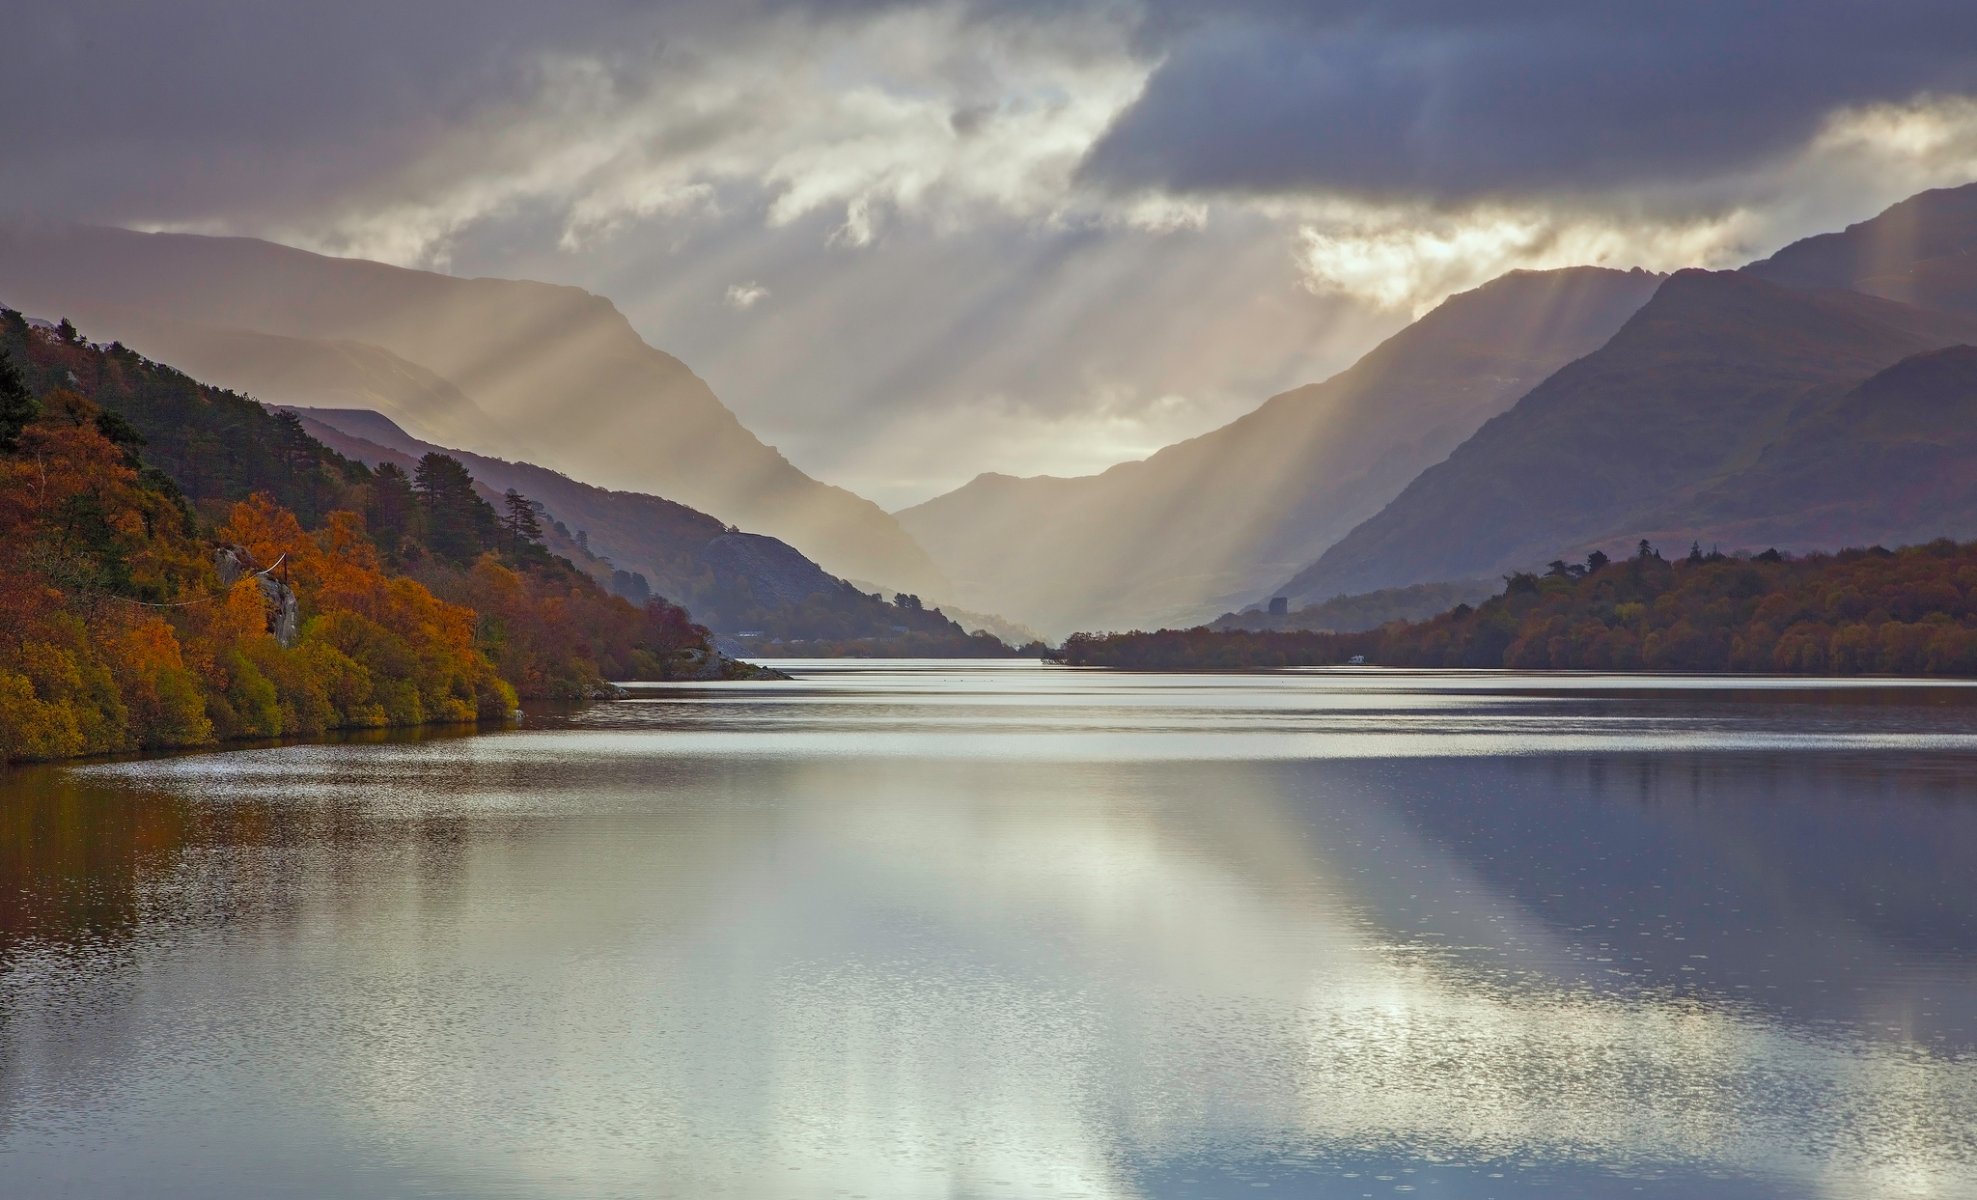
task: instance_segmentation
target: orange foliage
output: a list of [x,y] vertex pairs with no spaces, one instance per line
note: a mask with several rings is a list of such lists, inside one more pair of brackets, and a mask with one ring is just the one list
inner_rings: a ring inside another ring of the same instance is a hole
[[0,758],[9,761],[207,744],[219,739],[314,734],[328,729],[480,719],[507,715],[516,698],[476,642],[474,612],[439,600],[415,580],[386,575],[355,514],[337,513],[313,536],[288,512],[260,493],[235,505],[219,535],[261,566],[283,561],[301,610],[303,628],[292,646],[269,633],[269,601],[260,580],[251,575],[222,590],[185,511],[167,493],[145,483],[125,450],[104,436],[91,403],[72,393],[44,397],[42,417],[23,430],[16,453],[0,456]]

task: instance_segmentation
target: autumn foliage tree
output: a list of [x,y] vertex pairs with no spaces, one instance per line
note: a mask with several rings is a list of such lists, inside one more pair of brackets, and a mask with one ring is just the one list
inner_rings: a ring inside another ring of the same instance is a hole
[[[457,460],[430,455],[413,477],[393,468],[373,473],[324,449],[291,417],[197,384],[120,346],[93,347],[76,331],[42,332],[0,309],[0,760],[44,759],[362,728],[504,718],[518,702],[512,679],[533,695],[594,696],[613,678],[660,678],[696,670],[708,662],[707,632],[661,599],[639,606],[610,595],[539,544],[533,504],[510,496],[506,529]],[[156,448],[169,470],[148,462]]]

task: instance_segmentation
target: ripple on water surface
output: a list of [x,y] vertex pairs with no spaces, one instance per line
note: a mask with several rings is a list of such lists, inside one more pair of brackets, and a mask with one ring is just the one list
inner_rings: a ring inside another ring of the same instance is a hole
[[1163,677],[934,663],[798,665],[791,683],[638,689],[637,698],[483,736],[267,749],[13,773],[0,783],[0,1190],[8,1195],[986,1197],[1392,1196],[1955,1197],[1977,1192],[1977,712],[1970,688],[1379,672]]

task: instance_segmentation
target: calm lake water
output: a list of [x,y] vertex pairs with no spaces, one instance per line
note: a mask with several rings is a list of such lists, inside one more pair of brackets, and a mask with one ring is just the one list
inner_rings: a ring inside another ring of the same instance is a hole
[[13,1197],[1256,1197],[1977,1197],[1977,688],[1768,681],[1320,672],[1249,676],[1116,675],[1015,664],[797,664],[797,682],[644,689],[637,699],[490,734],[274,748],[0,774],[0,1196]]

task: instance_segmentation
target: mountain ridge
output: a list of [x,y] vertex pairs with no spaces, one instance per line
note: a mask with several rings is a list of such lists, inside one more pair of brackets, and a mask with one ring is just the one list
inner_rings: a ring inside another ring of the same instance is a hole
[[1633,536],[1648,513],[1753,461],[1821,389],[1844,389],[1907,357],[1977,337],[1977,317],[1931,310],[1841,289],[1788,287],[1744,272],[1677,271],[1607,344],[1543,381],[1279,590],[1295,599],[1502,572]]
[[686,605],[705,624],[726,635],[753,628],[776,636],[786,632],[771,613],[800,611],[815,596],[837,608],[854,629],[888,633],[903,617],[896,610],[828,572],[780,539],[741,531],[712,516],[659,496],[596,487],[533,463],[512,461],[439,445],[413,437],[384,415],[366,410],[325,410],[289,407],[309,434],[344,456],[372,467],[388,460],[409,471],[428,452],[452,456],[497,498],[511,488],[542,505],[550,546],[608,586],[625,583],[616,576],[637,574],[651,591]]
[[[337,258],[259,240],[71,226],[0,227],[0,297],[21,308],[71,317],[90,326],[93,335],[119,337],[118,325],[140,312],[153,318],[141,350],[164,361],[187,361],[205,377],[275,402],[306,404],[321,394],[269,394],[266,373],[187,353],[171,327],[251,332],[316,342],[353,342],[377,348],[443,379],[511,433],[478,443],[612,487],[658,493],[807,547],[844,574],[935,591],[942,582],[939,571],[887,513],[847,491],[813,480],[753,436],[684,362],[645,342],[609,300],[569,285],[481,277],[466,279],[358,259]],[[362,394],[354,383],[338,394]]]
[[1095,475],[1018,477],[989,471],[953,492],[895,514],[954,580],[963,602],[992,608],[1046,628],[1063,629],[1085,617],[1116,627],[1167,620],[1190,620],[1241,604],[1328,545],[1556,366],[1594,348],[1649,296],[1660,276],[1583,267],[1513,272],[1452,298],[1327,380],[1280,393],[1227,425]]

